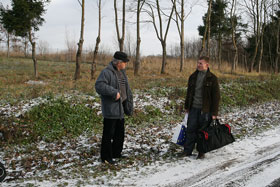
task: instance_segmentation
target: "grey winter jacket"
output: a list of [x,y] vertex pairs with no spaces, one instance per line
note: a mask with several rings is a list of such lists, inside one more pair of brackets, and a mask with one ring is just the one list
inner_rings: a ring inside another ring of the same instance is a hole
[[113,119],[123,119],[124,117],[124,113],[128,115],[132,115],[133,109],[133,100],[132,93],[128,84],[127,76],[126,75],[124,70],[120,70],[124,74],[126,85],[127,98],[123,103],[120,98],[119,100],[115,100],[116,98],[117,93],[120,92],[120,87],[119,85],[117,76],[114,68],[111,61],[106,68],[102,70],[99,76],[96,81],[95,86],[96,92],[101,96],[102,110],[102,114],[104,118]]

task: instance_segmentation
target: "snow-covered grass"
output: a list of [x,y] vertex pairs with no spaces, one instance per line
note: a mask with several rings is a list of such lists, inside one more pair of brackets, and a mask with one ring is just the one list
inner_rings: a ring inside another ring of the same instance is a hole
[[[156,88],[145,92],[135,90],[135,118],[126,118],[126,134],[123,153],[127,158],[123,160],[118,160],[117,166],[111,166],[100,163],[99,156],[101,133],[85,133],[76,138],[66,138],[49,142],[40,141],[25,145],[13,146],[15,145],[7,145],[1,148],[0,157],[7,168],[8,176],[2,186],[51,186],[120,185],[141,185],[144,179],[151,178],[144,184],[166,184],[168,179],[172,184],[173,178],[167,174],[166,176],[158,177],[158,180],[153,179],[153,174],[160,173],[168,169],[180,166],[184,173],[190,173],[190,167],[193,173],[200,172],[195,167],[199,162],[191,158],[191,159],[180,158],[176,155],[182,151],[181,147],[170,142],[172,134],[172,130],[183,118],[182,114],[176,112],[178,106],[182,104],[183,100],[179,98],[172,100],[168,96],[171,91],[168,89]],[[233,133],[236,138],[237,142],[246,141],[252,137],[256,137],[268,128],[273,128],[280,125],[280,101],[273,101],[255,104],[249,107],[233,108],[227,113],[228,110],[223,110],[220,121],[223,123],[229,123],[233,129]],[[46,98],[37,98],[32,100],[19,102],[17,106],[11,106],[8,104],[0,104],[0,114],[9,117],[13,116],[16,117],[21,116],[42,102],[46,102]],[[76,93],[67,95],[59,96],[67,99],[76,101],[83,100],[87,107],[98,109],[100,114],[100,101],[97,95],[90,96],[82,94]],[[205,162],[203,167],[206,168],[216,162],[224,155],[230,155],[236,152],[228,146],[209,154],[209,162]],[[211,160],[214,156],[218,156],[217,159]],[[178,178],[183,177],[178,174]]]

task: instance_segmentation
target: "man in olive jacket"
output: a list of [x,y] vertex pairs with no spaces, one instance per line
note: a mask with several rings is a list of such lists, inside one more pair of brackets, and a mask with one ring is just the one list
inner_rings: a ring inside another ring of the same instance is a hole
[[[210,72],[209,65],[209,57],[203,56],[198,59],[197,65],[197,69],[189,78],[186,98],[185,103],[185,107],[186,111],[189,115],[186,133],[186,141],[184,145],[184,155],[188,156],[192,155],[192,152],[195,146],[198,130],[204,126],[210,123],[212,119],[216,119],[218,115],[220,96],[220,91],[218,82],[218,78],[212,73]],[[205,153],[199,153],[196,159],[201,159],[205,157]]]
[[102,110],[102,114],[104,118],[103,125],[103,132],[101,146],[101,161],[105,163],[114,164],[113,158],[120,158],[122,157],[121,153],[123,148],[124,138],[124,122],[124,114],[132,115],[133,109],[133,100],[132,93],[129,86],[127,77],[125,71],[126,64],[129,60],[126,53],[121,52],[117,51],[114,55],[113,59],[106,68],[102,70],[99,76],[96,81],[95,86],[96,92],[101,96]]

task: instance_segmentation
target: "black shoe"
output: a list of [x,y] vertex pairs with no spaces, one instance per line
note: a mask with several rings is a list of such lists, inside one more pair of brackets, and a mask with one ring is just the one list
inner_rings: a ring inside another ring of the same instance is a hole
[[204,159],[205,157],[205,153],[202,153],[200,151],[196,159]]

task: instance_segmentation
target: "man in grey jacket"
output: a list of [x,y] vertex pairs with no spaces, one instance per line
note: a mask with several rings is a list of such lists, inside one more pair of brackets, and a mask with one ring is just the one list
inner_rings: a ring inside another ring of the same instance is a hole
[[129,60],[126,53],[118,51],[116,51],[113,59],[106,68],[102,70],[99,76],[96,81],[95,86],[96,92],[101,96],[102,110],[102,114],[104,118],[103,125],[103,131],[101,147],[101,159],[103,163],[114,164],[113,158],[122,158],[121,152],[122,152],[124,140],[124,122],[124,114],[128,115],[132,115],[133,109],[133,99],[131,90],[129,86],[127,77],[125,71],[126,65]]

